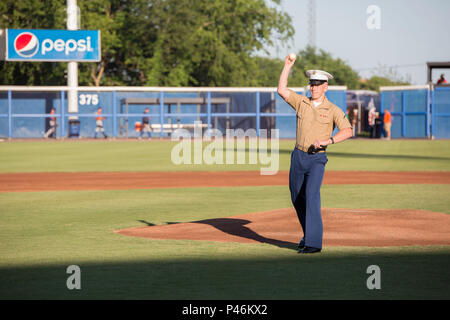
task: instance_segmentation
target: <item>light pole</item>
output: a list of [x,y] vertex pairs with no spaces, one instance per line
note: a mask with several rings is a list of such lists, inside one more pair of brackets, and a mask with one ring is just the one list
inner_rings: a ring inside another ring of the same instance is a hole
[[[70,61],[68,64],[67,76],[68,94],[68,113],[78,113],[78,97],[77,93],[78,81],[78,63],[74,61]],[[67,0],[67,30],[78,30],[80,26],[79,26],[77,0]],[[78,118],[76,117],[68,117],[71,118]]]

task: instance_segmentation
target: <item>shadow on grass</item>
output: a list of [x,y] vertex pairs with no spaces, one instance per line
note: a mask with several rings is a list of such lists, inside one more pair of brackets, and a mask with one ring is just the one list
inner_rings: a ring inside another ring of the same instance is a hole
[[194,221],[193,223],[206,224],[211,226],[223,232],[234,236],[238,236],[244,238],[256,241],[261,243],[270,244],[281,248],[285,248],[289,249],[296,250],[297,244],[295,243],[280,240],[264,237],[244,225],[251,223],[251,221],[242,219],[226,218],[217,218],[215,219],[210,219],[198,221]]
[[136,220],[139,222],[147,225],[148,226],[154,226],[156,225],[152,223],[145,220]]
[[[216,218],[214,219],[209,219],[197,221],[189,222],[194,223],[210,225],[218,230],[227,234],[244,238],[256,241],[260,243],[268,244],[276,246],[282,248],[297,250],[297,244],[295,243],[279,240],[265,237],[259,234],[244,225],[251,223],[251,221],[242,219],[228,218]],[[144,220],[137,220],[140,222],[145,224],[149,226],[155,226],[155,224],[148,222]],[[166,222],[167,225],[172,224],[177,224],[181,222]]]
[[[121,260],[86,263],[64,260],[57,264],[16,267],[0,267],[0,299],[183,299],[286,299],[450,299],[450,273],[448,267],[450,263],[450,248],[429,249],[425,247],[401,249],[376,249],[370,248],[348,249],[326,248],[320,255],[306,256],[286,251],[277,253],[264,247],[252,246],[251,250],[243,244],[232,248],[227,246],[220,250],[221,245],[217,244],[212,248],[196,247],[191,244],[180,247],[167,247],[167,254],[163,257],[133,260],[125,252]],[[66,284],[69,276],[66,272],[67,266],[77,264],[81,271],[81,290],[68,290]],[[368,277],[367,268],[371,265],[379,265],[381,272],[381,290],[368,290],[366,284]],[[149,244],[149,253],[154,245],[161,245],[160,241]]]

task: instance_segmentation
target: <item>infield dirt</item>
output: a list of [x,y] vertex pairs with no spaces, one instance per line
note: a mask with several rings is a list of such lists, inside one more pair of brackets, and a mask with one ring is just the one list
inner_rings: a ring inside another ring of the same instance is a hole
[[[257,171],[235,171],[213,172],[202,171],[200,172],[79,172],[73,173],[69,172],[17,173],[0,174],[0,192],[18,192],[76,190],[113,190],[167,188],[203,187],[261,186],[270,185],[288,185],[289,171],[281,171],[274,175],[262,175]],[[323,184],[450,184],[450,172],[442,171],[386,172],[356,171],[326,171]]]
[[[446,214],[419,210],[358,209],[335,209],[327,208],[322,210],[322,214],[324,226],[323,246],[360,246],[377,247],[423,245],[450,245],[450,216]],[[199,240],[208,241],[248,243],[265,243],[288,248],[295,248],[300,239],[301,228],[294,209],[288,208],[240,215],[230,217],[156,226],[147,226],[124,229],[115,231],[116,233],[129,236],[157,239]]]

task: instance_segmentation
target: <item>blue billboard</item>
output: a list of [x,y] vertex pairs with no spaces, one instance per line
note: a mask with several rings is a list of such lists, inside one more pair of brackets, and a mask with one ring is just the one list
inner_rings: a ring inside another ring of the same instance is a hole
[[32,29],[6,29],[6,61],[69,61],[92,62],[97,62],[101,60],[100,39],[100,30],[54,30]]

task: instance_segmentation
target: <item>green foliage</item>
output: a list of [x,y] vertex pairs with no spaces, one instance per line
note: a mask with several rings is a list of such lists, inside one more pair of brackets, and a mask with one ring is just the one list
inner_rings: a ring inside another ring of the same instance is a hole
[[331,54],[321,49],[318,50],[315,48],[307,46],[305,50],[300,51],[297,55],[297,59],[293,70],[292,77],[289,81],[289,85],[297,87],[305,86],[309,83],[305,73],[306,70],[315,69],[325,70],[333,75],[334,79],[330,80],[329,85],[345,85],[350,88],[354,88],[358,86],[358,82],[359,76],[347,63],[339,58],[333,58]]
[[[334,58],[330,53],[323,50],[311,47],[308,47],[297,54],[297,59],[289,79],[289,87],[305,87],[308,83],[308,79],[305,74],[306,70],[317,69],[325,70],[331,73],[335,77],[330,81],[330,85],[344,85],[351,89],[361,89],[378,91],[380,86],[409,85],[411,81],[407,78],[402,78],[393,69],[380,68],[377,72],[381,75],[375,75],[367,80],[360,79],[359,74],[347,63],[339,58]],[[261,58],[255,58],[257,69],[250,76],[254,75],[259,86],[274,86],[277,84],[281,70],[283,66],[283,61],[279,59]]]
[[126,11],[128,6],[131,5],[132,1],[108,0],[91,0],[87,1],[78,1],[77,3],[80,8],[81,18],[81,29],[92,30],[100,30],[101,34],[101,56],[102,58],[100,63],[79,63],[79,83],[82,85],[118,85],[125,84],[119,75],[122,68],[121,66],[122,62],[117,60],[117,54],[127,49],[122,42],[123,24],[127,17]]
[[[81,14],[81,29],[97,29],[101,30],[102,46],[102,59],[100,63],[79,63],[79,85],[137,85],[160,86],[238,86],[257,85],[256,77],[248,77],[258,66],[250,54],[272,44],[272,34],[276,33],[281,42],[291,38],[294,33],[290,17],[274,8],[267,5],[265,0],[204,1],[200,0],[92,0],[78,2]],[[0,4],[0,27],[5,28],[42,28],[65,29],[65,1],[57,0],[39,1],[27,0],[23,1],[5,0]],[[29,85],[50,84],[64,84],[65,63],[40,63],[8,62],[1,64],[2,75],[0,79],[2,84],[25,84]]]
[[[24,0],[17,1],[9,0],[2,0],[0,3],[0,28],[23,29],[65,29],[66,9],[65,1],[46,1]],[[66,63],[32,62],[10,62],[0,61],[0,84],[35,85],[59,85],[63,83],[64,70],[68,68]]]
[[365,81],[360,83],[360,88],[368,90],[379,91],[379,87],[382,86],[389,86],[404,85],[408,85],[411,83],[407,81],[398,81],[392,80],[386,77],[376,76],[372,76],[372,77]]
[[249,71],[247,76],[255,86],[268,87],[276,87],[279,80],[280,74],[283,67],[283,61],[279,59],[275,59],[262,57],[254,57],[253,60],[255,64],[254,69]]
[[[276,87],[283,64],[283,60],[253,56],[255,52],[260,52],[273,45],[274,38],[284,43],[293,37],[294,31],[291,18],[288,14],[278,10],[276,6],[268,6],[265,0],[91,0],[78,2],[81,14],[81,29],[101,30],[101,63],[79,63],[79,85],[177,86],[259,86]],[[309,69],[323,69],[334,75],[329,85],[345,85],[350,89],[363,89],[378,90],[378,86],[408,84],[407,80],[401,79],[392,71],[382,67],[375,76],[364,82],[359,82],[359,75],[344,61],[321,49],[308,47],[298,53],[298,57],[288,84],[294,87],[304,87],[309,82],[304,72]],[[0,4],[0,28],[66,29],[66,2],[61,0],[36,1],[32,0],[2,0]],[[63,85],[66,81],[64,75],[68,63],[34,62],[0,62],[0,84],[33,85]],[[272,0],[276,5],[280,0]]]
[[[167,0],[165,1],[154,1],[152,6],[148,6],[146,2],[136,2],[137,21],[135,35],[124,40],[131,52],[142,51],[142,55],[128,55],[124,57],[129,70],[139,70],[141,84],[154,85],[229,86],[245,86],[258,84],[248,74],[257,67],[251,56],[252,52],[262,49],[264,45],[271,45],[271,33],[278,32],[286,39],[294,35],[289,16],[266,6],[265,1],[260,0],[242,1]],[[150,37],[151,41],[141,41]]]

